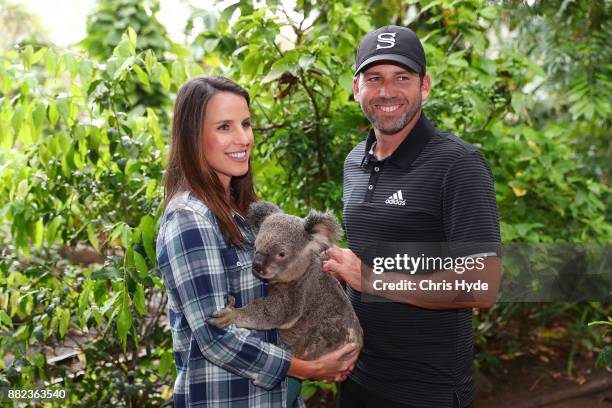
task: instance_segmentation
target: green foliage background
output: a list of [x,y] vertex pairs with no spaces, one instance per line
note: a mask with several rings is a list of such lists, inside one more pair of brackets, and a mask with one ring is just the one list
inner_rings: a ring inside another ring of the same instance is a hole
[[[159,8],[158,0],[99,0],[99,9],[88,18],[88,37],[75,48],[62,49],[28,40],[0,53],[0,358],[0,385],[24,387],[56,380],[71,393],[61,406],[162,406],[170,401],[174,371],[163,284],[155,262],[154,242],[162,195],[161,182],[166,157],[173,98],[186,78],[211,72],[230,76],[250,90],[256,127],[255,167],[258,194],[294,214],[304,214],[308,208],[331,208],[341,217],[342,164],[347,152],[364,137],[369,126],[352,97],[352,68],[355,46],[369,29],[391,23],[407,25],[416,30],[425,44],[433,87],[425,112],[439,126],[479,146],[494,172],[504,242],[610,242],[610,48],[606,42],[612,31],[608,1],[537,2],[531,8],[516,0],[499,4],[479,0],[297,2],[297,15],[275,0],[258,7],[244,1],[220,11],[194,9],[185,26],[186,43],[174,44],[154,15]],[[477,365],[494,368],[496,361],[487,343],[499,339],[499,323],[514,320],[541,326],[559,316],[571,320],[567,336],[578,347],[600,347],[603,341],[589,321],[607,319],[611,305],[593,302],[586,304],[501,304],[475,314]],[[53,363],[48,357],[49,350],[73,343],[79,344],[70,364]],[[502,337],[501,347],[516,350],[518,337]],[[535,314],[540,318],[530,323],[524,318]],[[568,372],[574,356],[568,355]]]

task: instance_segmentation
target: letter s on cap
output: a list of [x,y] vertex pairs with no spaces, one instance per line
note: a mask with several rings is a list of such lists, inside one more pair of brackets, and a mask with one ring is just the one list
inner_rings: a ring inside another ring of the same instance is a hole
[[385,33],[380,33],[378,36],[378,40],[379,44],[377,44],[377,49],[382,49],[391,48],[395,46],[395,39],[396,33],[394,32],[387,32]]

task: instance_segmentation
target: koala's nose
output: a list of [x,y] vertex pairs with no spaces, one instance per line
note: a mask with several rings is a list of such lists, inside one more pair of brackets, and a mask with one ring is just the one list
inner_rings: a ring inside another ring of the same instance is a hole
[[258,273],[260,273],[263,269],[263,265],[266,257],[258,253],[256,253],[253,259],[252,266],[253,270]]

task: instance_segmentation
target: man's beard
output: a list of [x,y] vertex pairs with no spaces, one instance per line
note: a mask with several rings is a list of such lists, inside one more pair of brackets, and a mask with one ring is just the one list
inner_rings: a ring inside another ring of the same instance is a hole
[[[415,103],[410,106],[405,98],[399,99],[376,99],[372,100],[368,106],[360,102],[361,107],[363,112],[374,128],[378,129],[382,134],[389,135],[393,135],[399,132],[407,126],[413,118],[417,115],[421,108],[421,94],[419,91],[419,95],[415,98]],[[389,119],[385,120],[379,116],[377,109],[372,106],[377,104],[384,104],[388,105],[399,104],[403,104],[404,109],[399,117],[393,121]]]

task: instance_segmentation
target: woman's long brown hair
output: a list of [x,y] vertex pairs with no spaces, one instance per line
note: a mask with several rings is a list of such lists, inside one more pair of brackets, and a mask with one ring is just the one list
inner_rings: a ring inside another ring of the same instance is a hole
[[226,243],[241,244],[244,239],[232,215],[232,204],[243,216],[252,202],[256,201],[253,185],[251,165],[245,175],[238,177],[232,177],[230,186],[233,203],[227,203],[225,190],[216,173],[206,161],[202,141],[202,131],[207,105],[211,97],[220,92],[229,92],[244,97],[250,107],[250,98],[248,92],[230,79],[218,76],[190,78],[180,89],[175,102],[170,151],[164,177],[164,209],[174,195],[183,190],[188,190],[204,202],[216,217]]

